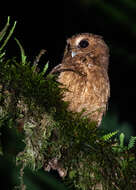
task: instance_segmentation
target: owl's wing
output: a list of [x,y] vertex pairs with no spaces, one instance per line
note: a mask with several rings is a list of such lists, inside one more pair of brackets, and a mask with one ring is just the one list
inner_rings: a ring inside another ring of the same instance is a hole
[[54,74],[60,72],[62,64],[58,64],[60,65],[55,66],[50,73],[50,74]]
[[80,72],[80,71],[70,68],[71,67],[67,67],[63,64],[60,64],[58,65],[52,69],[53,70],[49,73],[51,74],[55,74],[63,72],[68,72],[66,71],[74,72],[80,75],[80,76],[84,76],[85,75]]
[[52,69],[52,72],[51,70],[50,74],[54,74],[63,72],[70,71],[74,72],[74,70],[70,68],[66,68],[63,64],[60,64],[58,65]]

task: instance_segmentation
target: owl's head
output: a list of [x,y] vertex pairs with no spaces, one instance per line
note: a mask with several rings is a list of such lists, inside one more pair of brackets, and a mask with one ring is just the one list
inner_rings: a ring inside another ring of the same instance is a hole
[[77,57],[85,57],[87,55],[91,58],[96,60],[97,63],[101,65],[106,64],[108,66],[109,51],[108,47],[104,41],[101,36],[96,35],[89,33],[83,33],[81,34],[75,35],[68,39],[65,51],[65,55],[68,55],[72,57],[72,58]]

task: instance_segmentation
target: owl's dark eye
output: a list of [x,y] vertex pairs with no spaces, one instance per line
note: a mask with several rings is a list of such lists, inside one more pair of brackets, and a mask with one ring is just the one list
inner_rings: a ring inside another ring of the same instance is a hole
[[80,49],[81,48],[85,48],[88,47],[89,43],[87,40],[81,40],[79,44]]

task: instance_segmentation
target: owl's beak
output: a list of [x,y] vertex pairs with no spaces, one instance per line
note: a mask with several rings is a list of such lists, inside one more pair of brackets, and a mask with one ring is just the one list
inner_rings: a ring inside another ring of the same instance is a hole
[[72,50],[71,54],[72,58],[78,54],[77,52],[73,52]]

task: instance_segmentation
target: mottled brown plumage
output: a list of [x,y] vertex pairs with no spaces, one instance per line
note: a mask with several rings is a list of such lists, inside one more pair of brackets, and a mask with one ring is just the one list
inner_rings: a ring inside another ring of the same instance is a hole
[[109,50],[107,46],[101,37],[97,35],[86,33],[75,35],[67,40],[67,44],[65,50],[63,59],[61,64],[60,64],[53,69],[51,73],[59,72],[58,81],[63,84],[63,87],[65,87],[69,90],[64,93],[64,101],[69,101],[69,110],[76,112],[79,112],[85,109],[84,115],[87,115],[89,119],[97,122],[98,126],[101,124],[102,117],[106,110],[107,106],[108,99],[110,95],[110,89],[109,80],[107,72],[108,70],[109,54]]

